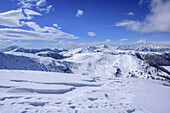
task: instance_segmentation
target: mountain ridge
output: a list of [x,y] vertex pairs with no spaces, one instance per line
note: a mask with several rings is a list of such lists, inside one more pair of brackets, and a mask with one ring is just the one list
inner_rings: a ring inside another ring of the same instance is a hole
[[[27,52],[23,51],[19,52],[17,51],[19,47],[14,46],[6,49],[3,49],[7,51],[1,53],[1,69],[6,69],[29,70],[38,70],[58,72],[65,73],[77,73],[85,75],[89,75],[101,77],[103,76],[110,77],[130,77],[158,79],[165,80],[165,79],[169,79],[169,71],[164,68],[159,66],[169,66],[170,61],[168,60],[169,58],[169,53],[161,52],[163,53],[155,52],[143,52],[132,50],[117,50],[117,48],[110,46],[103,45],[101,46],[95,46],[97,47],[92,46],[73,49],[68,50],[59,52],[49,51],[49,49],[39,49],[39,51],[34,52],[26,51],[28,50],[33,50],[31,49],[21,49]],[[27,62],[25,63],[29,65],[26,65],[16,68],[21,63],[22,65],[22,62]],[[32,65],[36,65],[36,69],[32,68],[31,69]],[[157,57],[158,57],[162,60],[157,60]],[[161,62],[165,64],[159,64],[159,62]],[[162,62],[163,57],[165,62]],[[3,63],[5,62],[9,62],[7,64]],[[9,67],[13,65],[13,68]],[[152,58],[154,55],[155,59]],[[155,62],[154,66],[152,61],[153,62]],[[157,61],[156,63],[155,61],[156,59]],[[25,67],[26,69],[22,68]],[[4,60],[7,59],[9,60]]]

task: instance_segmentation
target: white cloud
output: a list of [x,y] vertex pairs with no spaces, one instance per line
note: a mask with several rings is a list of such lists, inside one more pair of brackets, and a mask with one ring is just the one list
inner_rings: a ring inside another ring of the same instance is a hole
[[88,32],[87,35],[93,37],[97,35],[93,32]]
[[139,40],[135,43],[142,44],[146,44],[146,39],[142,39],[140,40]]
[[53,24],[54,27],[58,28],[58,24]]
[[[0,25],[2,26],[6,26],[10,28],[0,28],[0,39],[7,39],[16,40],[20,39],[25,40],[57,40],[55,39],[60,38],[73,39],[78,38],[71,34],[63,32],[60,30],[59,30],[61,27],[54,28],[57,26],[59,25],[55,24],[54,25],[55,27],[49,27],[47,26],[41,27],[37,24],[34,22],[26,22],[23,20],[30,20],[36,15],[41,16],[41,14],[32,10],[28,9],[19,9],[17,10],[13,10],[2,13],[0,13]],[[23,26],[27,26],[31,29],[26,29],[28,30],[23,29]],[[20,27],[20,29],[18,28],[11,28],[14,27]]]
[[38,8],[39,11],[46,11],[44,12],[49,13],[53,7],[52,5],[47,6],[49,7],[43,8]]
[[47,0],[13,0],[18,2],[18,6],[23,9],[36,9],[40,11],[46,11],[44,12],[49,13],[53,6],[54,5],[49,5],[47,4]]
[[41,16],[41,14],[37,12],[27,9],[23,10],[21,9],[17,9],[19,10],[13,10],[2,13],[0,13],[0,25],[10,27],[20,27],[22,26],[22,22],[20,21],[21,19],[24,20],[29,20],[33,18],[32,14],[33,15],[36,15]]
[[14,27],[18,27],[22,26],[19,20],[22,19],[26,19],[26,18],[23,14],[21,9],[17,10],[12,10],[7,12],[1,13],[0,14],[0,25],[5,26]]
[[83,10],[77,10],[77,14],[76,15],[77,17],[81,17],[83,14]]
[[[151,13],[145,16],[147,17],[142,22],[129,20],[125,20],[121,22],[118,23],[117,22],[115,26],[119,26],[126,27],[131,30],[133,31],[142,32],[142,33],[144,32],[148,33],[151,32],[170,32],[170,20],[169,22],[170,18],[170,0],[151,0],[149,8]],[[141,0],[140,3],[141,5],[143,1],[143,0]]]
[[34,6],[33,2],[34,3],[38,0],[14,0],[12,1],[17,1],[19,6],[22,8],[33,8]]
[[62,28],[57,25],[59,24],[54,24],[52,25],[58,29],[60,29]]
[[129,12],[128,14],[129,16],[133,16],[135,14],[133,12]]
[[34,22],[23,22],[23,24],[27,25],[29,27],[38,32],[43,32],[43,29],[39,27],[41,26],[38,25]]
[[46,13],[48,13],[52,10],[53,6],[54,5],[50,5],[45,9]]
[[24,10],[23,10],[26,15],[27,15],[27,19],[32,19],[34,15],[35,16],[43,16],[41,14],[32,10],[26,9]]
[[42,6],[46,5],[46,0],[40,0],[38,1],[37,1],[36,5],[38,6]]
[[121,42],[129,40],[127,39],[120,39]]
[[[52,25],[55,27],[42,26],[44,27],[39,26],[37,23],[28,21],[28,20],[30,20],[35,16],[42,16],[41,14],[32,10],[24,8],[24,9],[13,10],[2,13],[0,13],[0,25],[3,26],[7,26],[4,28],[0,27],[0,39],[3,40],[46,40],[55,41],[59,38],[64,39],[73,39],[80,38],[73,35],[72,34],[66,33],[60,30],[61,28],[56,24]],[[36,2],[38,1],[36,0],[17,0],[22,3],[30,2],[28,3]],[[44,6],[46,1],[47,0],[38,0],[39,1],[38,6]],[[23,27],[26,26],[27,26],[27,28]],[[25,21],[26,19],[27,21]],[[19,43],[18,41],[17,43]]]

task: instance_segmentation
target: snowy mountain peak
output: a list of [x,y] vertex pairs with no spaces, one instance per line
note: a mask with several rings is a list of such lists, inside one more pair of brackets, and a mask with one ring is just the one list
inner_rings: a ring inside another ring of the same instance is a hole
[[20,47],[17,46],[11,46],[0,50],[0,52],[1,52],[14,51]]

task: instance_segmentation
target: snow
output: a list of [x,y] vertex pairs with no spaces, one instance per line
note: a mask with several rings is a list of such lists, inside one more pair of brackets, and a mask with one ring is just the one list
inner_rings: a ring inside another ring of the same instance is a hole
[[13,52],[9,51],[11,52],[3,52],[6,54],[10,54],[18,56],[23,56],[31,58],[39,61],[40,63],[49,64],[50,61],[54,59],[47,57],[41,57],[35,54],[29,53],[17,52]]
[[[66,51],[64,50],[56,53],[50,49],[39,49],[39,50],[19,48],[14,46],[3,50],[0,53],[0,113],[27,113],[25,112],[34,113],[54,113],[58,112],[67,113],[140,113],[168,113],[170,110],[169,106],[170,104],[170,87],[168,71],[170,68],[168,59],[169,52],[147,52],[132,50],[118,50],[115,48],[110,46],[102,45],[103,46],[91,47],[93,46],[73,49]],[[154,67],[147,62],[152,61],[156,61],[159,60],[158,63],[167,65],[158,65],[167,70],[156,69],[159,67]],[[143,55],[153,55],[153,59],[143,60]],[[63,57],[62,59],[57,59],[57,54]],[[54,57],[46,54],[54,53]],[[40,54],[45,54],[42,56],[38,54]],[[16,52],[20,50],[23,51]]]
[[94,81],[92,77],[85,75],[74,74],[70,74],[51,72],[34,71],[8,70],[0,70],[0,113],[7,113],[11,112],[20,113],[28,112],[31,113],[35,112],[42,113],[54,113],[59,112],[66,113],[64,112],[76,113],[97,113],[95,112],[101,113],[105,112],[110,113],[156,113],[168,113],[170,109],[169,107],[170,103],[169,99],[170,93],[170,84],[165,81],[150,80],[135,78],[110,78],[102,80],[102,79]]
[[[169,88],[170,90],[170,84],[168,83],[163,83],[159,81],[152,81],[148,80],[145,80],[141,81],[135,81],[136,83],[131,85],[136,85],[131,89],[130,90],[135,92],[135,95],[139,95],[135,97],[134,101],[138,106],[146,108],[149,112],[154,113],[168,113],[170,109],[170,108],[166,108],[168,107],[167,105],[169,104],[170,100],[167,98],[166,97],[170,95],[170,91],[169,91],[165,88]],[[141,90],[144,86],[145,89]],[[161,92],[160,90],[161,88]]]
[[170,70],[170,66],[161,66],[164,68],[168,70]]
[[[42,57],[35,54],[30,53],[14,52],[3,52],[5,53],[0,53],[0,69],[8,69],[12,70],[10,69],[17,70],[36,70],[41,71],[39,70],[43,71],[64,72],[71,73],[71,70],[69,69],[67,69],[66,65],[61,62],[49,57]],[[68,62],[63,62],[65,63],[70,63]]]
[[151,78],[151,76],[155,77],[156,78],[161,78],[156,75],[158,74],[163,75],[167,75],[167,74],[161,71],[157,71],[157,69],[153,67],[152,67],[146,62],[142,60],[137,58],[136,56],[125,54],[115,54],[117,55],[102,53],[104,52],[100,52],[96,53],[82,53],[76,54],[69,58],[63,60],[66,61],[71,62],[75,62],[78,66],[75,68],[71,68],[74,74],[75,73],[83,74],[102,77],[108,76],[113,77],[113,76],[130,77],[132,76],[140,78]]
[[53,51],[44,51],[36,53],[37,54],[43,54],[54,53]]
[[[134,54],[122,53],[118,53],[121,51],[118,51],[113,48],[109,47],[108,48],[101,46],[103,47],[94,47],[82,48],[72,49],[72,50],[61,53],[62,55],[67,56],[68,54],[72,56],[68,57],[59,60],[49,57],[38,56],[37,54],[18,52],[8,51],[10,52],[5,52],[4,51],[5,55],[1,55],[0,59],[2,59],[0,62],[1,63],[0,68],[3,69],[27,70],[39,70],[37,71],[43,70],[41,71],[63,72],[79,74],[84,75],[88,75],[96,77],[101,77],[105,78],[110,77],[110,78],[115,77],[130,77],[156,79],[165,79],[157,75],[165,76],[169,76],[166,72],[156,69],[158,68],[153,67],[147,62],[143,60],[138,58]],[[107,50],[114,50],[111,52],[106,52],[104,51],[109,51]],[[69,53],[73,52],[73,54],[72,55]],[[9,56],[12,55],[14,56]]]

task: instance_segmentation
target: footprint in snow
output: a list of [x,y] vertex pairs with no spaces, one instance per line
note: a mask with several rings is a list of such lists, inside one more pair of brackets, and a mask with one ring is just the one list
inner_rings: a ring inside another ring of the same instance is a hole
[[126,110],[128,112],[126,113],[131,113],[135,112],[135,109],[130,109]]

